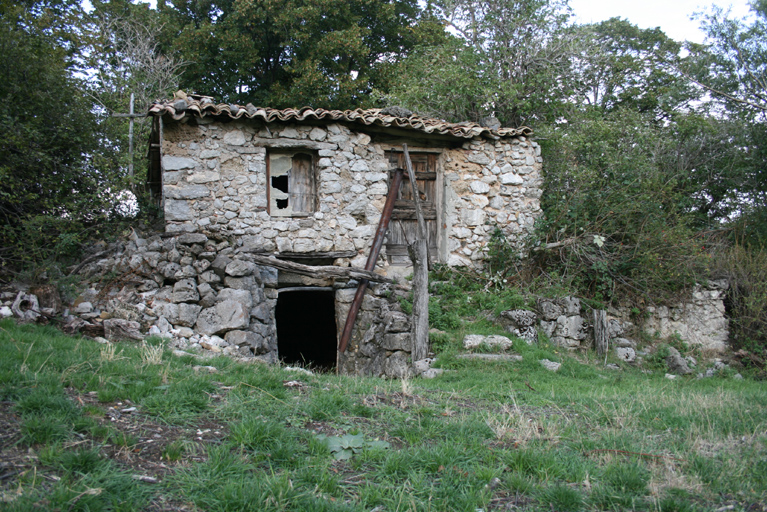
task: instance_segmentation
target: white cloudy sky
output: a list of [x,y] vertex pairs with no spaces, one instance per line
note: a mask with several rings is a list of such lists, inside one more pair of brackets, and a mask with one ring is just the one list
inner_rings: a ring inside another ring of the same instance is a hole
[[698,22],[689,19],[693,13],[705,10],[714,3],[724,8],[731,7],[731,16],[740,18],[749,14],[748,0],[588,0],[569,0],[578,21],[584,23],[601,21],[614,17],[625,18],[641,28],[650,28],[659,27],[670,37],[677,40],[689,40],[701,43],[705,35],[698,29]]
[[[690,19],[693,13],[706,10],[714,4],[731,9],[731,16],[739,18],[749,15],[748,0],[570,0],[569,3],[576,16],[576,21],[583,23],[597,22],[614,17],[625,18],[641,28],[650,28],[659,27],[670,37],[679,41],[688,40],[702,43],[704,35],[698,28],[698,22]],[[137,0],[147,2],[154,7],[157,0]]]

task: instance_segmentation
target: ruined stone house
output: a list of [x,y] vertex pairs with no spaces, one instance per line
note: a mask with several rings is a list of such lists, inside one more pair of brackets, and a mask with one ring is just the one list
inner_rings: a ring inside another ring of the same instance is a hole
[[[219,104],[207,97],[179,94],[172,100],[152,105],[149,112],[153,118],[148,185],[165,212],[166,234],[160,252],[176,251],[179,256],[169,272],[166,265],[158,276],[158,304],[166,303],[168,322],[215,335],[253,356],[331,365],[337,362],[341,372],[394,375],[407,365],[410,349],[409,322],[385,284],[369,290],[347,354],[338,359],[335,348],[354,289],[354,282],[302,276],[255,264],[249,255],[262,254],[311,265],[364,266],[384,204],[393,170],[404,167],[403,144],[408,146],[427,225],[430,258],[435,262],[455,266],[480,265],[493,229],[500,228],[513,242],[531,228],[540,211],[541,159],[539,146],[529,139],[530,129],[490,128],[471,123],[455,124],[417,116],[401,117],[376,109],[351,111],[275,109]],[[376,271],[391,276],[410,264],[406,248],[418,232],[411,188],[407,178],[400,189],[387,238]],[[238,303],[236,316],[229,310]]]

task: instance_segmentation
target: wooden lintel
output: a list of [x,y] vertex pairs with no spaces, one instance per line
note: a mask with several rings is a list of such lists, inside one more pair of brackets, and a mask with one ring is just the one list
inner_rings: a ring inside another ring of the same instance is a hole
[[[413,152],[422,153],[432,153],[439,154],[443,153],[446,147],[412,147],[408,146],[409,150]],[[403,152],[403,148],[401,144],[379,143],[378,145],[385,151]]]
[[344,279],[356,279],[358,280],[365,279],[369,281],[397,284],[395,280],[375,273],[376,272],[350,267],[324,266],[312,266],[279,259],[269,256],[254,254],[251,257],[253,262],[259,265],[270,266],[285,271],[316,278],[327,279],[341,278]]
[[334,143],[321,142],[313,141],[309,139],[305,139],[273,138],[254,137],[252,140],[253,146],[260,146],[269,148],[284,149],[294,149],[327,150],[338,150],[338,145]]
[[357,251],[328,251],[324,252],[281,252],[274,255],[279,259],[327,259],[350,258],[357,256]]

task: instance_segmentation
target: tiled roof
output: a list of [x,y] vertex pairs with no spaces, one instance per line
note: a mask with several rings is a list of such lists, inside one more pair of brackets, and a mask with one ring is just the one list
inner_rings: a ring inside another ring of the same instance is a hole
[[472,122],[453,123],[431,118],[422,117],[414,114],[407,117],[399,117],[385,113],[380,109],[333,110],[304,108],[300,109],[277,109],[256,107],[251,104],[244,106],[229,104],[216,104],[213,98],[205,96],[178,94],[173,100],[151,104],[148,115],[170,115],[174,120],[179,120],[188,115],[201,117],[210,116],[218,117],[225,116],[235,119],[245,118],[262,120],[266,122],[281,121],[299,121],[312,120],[343,121],[385,127],[392,127],[415,130],[431,134],[448,135],[461,138],[487,137],[491,139],[531,135],[533,131],[529,127],[491,129]]

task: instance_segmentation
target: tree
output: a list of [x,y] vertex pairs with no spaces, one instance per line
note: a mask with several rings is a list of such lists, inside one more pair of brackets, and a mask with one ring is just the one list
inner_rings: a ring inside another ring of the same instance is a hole
[[[457,36],[444,45],[422,47],[416,54],[405,61],[401,69],[404,77],[392,90],[387,101],[404,104],[412,109],[456,121],[470,120],[476,121],[493,114],[506,126],[518,126],[522,124],[542,124],[558,118],[560,106],[573,94],[572,65],[582,42],[569,25],[570,12],[566,2],[561,0],[445,0],[437,3],[446,23]],[[439,105],[439,97],[447,99]]]
[[[3,264],[27,262],[66,244],[72,249],[72,234],[85,224],[105,217],[114,201],[107,191],[113,190],[119,172],[108,164],[112,158],[110,149],[104,147],[98,117],[94,112],[92,103],[73,74],[79,57],[63,27],[53,30],[48,18],[53,13],[68,12],[66,5],[30,4],[26,10],[18,10],[16,6],[4,11],[0,21],[0,98],[7,106],[0,115],[0,216],[2,220],[0,231],[0,253]],[[79,4],[71,7],[78,12]],[[78,28],[69,31],[82,33]]]
[[618,108],[627,108],[641,113],[650,112],[659,120],[668,118],[672,113],[688,108],[691,101],[698,99],[699,95],[675,67],[680,55],[683,45],[667,37],[659,28],[641,29],[627,21],[619,18],[613,18],[596,24],[580,26],[579,30],[583,32],[582,38],[590,43],[582,45],[583,53],[577,57],[576,70],[578,94],[576,98],[581,100],[584,105],[598,108],[605,112]]
[[153,10],[146,4],[134,4],[124,0],[93,1],[94,9],[92,15],[95,35],[92,41],[89,64],[92,74],[89,81],[91,89],[101,104],[111,112],[127,108],[130,94],[134,94],[137,111],[145,111],[153,100],[164,98],[179,88],[181,74],[186,63],[177,56],[164,51],[161,41],[166,24],[157,11]]
[[706,45],[689,45],[690,57],[682,63],[681,70],[694,83],[710,94],[711,99],[719,104],[718,115],[734,124],[740,123],[741,127],[733,141],[739,150],[742,164],[737,175],[730,176],[726,183],[736,197],[736,211],[742,224],[747,227],[747,238],[756,245],[767,245],[767,175],[767,0],[756,0],[751,3],[753,18],[749,20],[730,19],[726,11],[716,7],[708,14],[701,17],[702,26],[707,33]]
[[363,0],[322,0],[307,2],[299,0],[209,1],[174,0],[173,6],[162,10],[173,22],[178,32],[168,44],[179,51],[190,64],[184,73],[183,81],[197,92],[211,95],[223,101],[253,103],[275,107],[316,107],[351,108],[366,103],[373,87],[389,88],[392,65],[418,43],[440,36],[443,28],[422,14],[416,0],[394,0],[387,2]]
[[[106,143],[117,149],[118,165],[129,169],[133,163],[138,172],[137,182],[142,182],[145,152],[141,151],[131,155],[127,149],[129,145],[129,122],[124,118],[113,118],[112,114],[124,114],[129,112],[131,97],[134,97],[134,113],[144,114],[152,101],[166,98],[179,88],[181,72],[186,63],[176,56],[165,51],[160,42],[166,25],[161,15],[146,4],[134,4],[127,0],[93,1],[93,10],[87,18],[92,33],[89,41],[87,90],[102,112],[101,127]],[[146,119],[136,118],[134,122],[133,140],[141,145],[148,137],[151,125]]]
[[707,34],[707,45],[689,44],[690,57],[682,68],[690,79],[727,105],[727,111],[750,116],[753,120],[767,114],[767,0],[754,0],[751,5],[754,17],[751,22],[729,18],[728,12],[718,7],[713,7],[710,13],[701,17],[701,26]]

